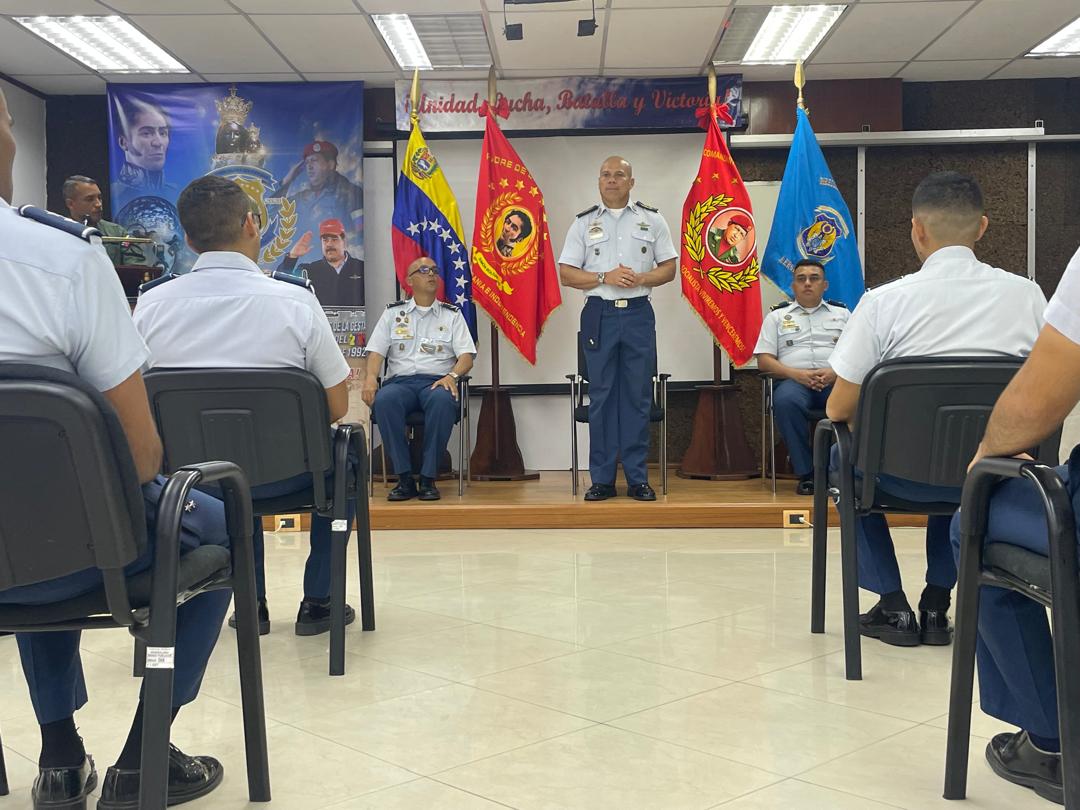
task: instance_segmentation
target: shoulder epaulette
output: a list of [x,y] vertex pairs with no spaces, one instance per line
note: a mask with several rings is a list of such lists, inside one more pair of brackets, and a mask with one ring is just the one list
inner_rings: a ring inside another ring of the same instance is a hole
[[869,292],[869,291],[877,289],[900,280],[904,278],[910,274],[903,274],[903,275],[887,280],[875,285],[865,287],[865,291]]
[[598,210],[600,206],[599,205],[595,205],[577,214],[574,218],[580,218]]
[[636,205],[640,207],[655,213],[658,213],[658,208],[646,204],[640,201],[636,201]]
[[843,302],[838,300],[826,300],[825,303],[831,306],[847,309],[847,305]]
[[784,301],[774,305],[770,307],[770,311],[775,311],[789,306],[794,302],[790,301]]
[[440,303],[442,307],[450,310],[456,312],[460,311],[460,307],[450,302],[446,301],[441,301]]
[[274,271],[271,276],[274,280],[284,282],[303,287],[314,293],[314,286],[309,279],[279,271]]
[[97,228],[77,222],[61,215],[30,205],[25,205],[18,208],[18,213],[24,217],[80,238],[88,242],[94,236],[100,237],[101,233]]
[[178,277],[178,275],[171,273],[166,273],[156,279],[143,283],[139,286],[138,291],[140,296],[154,288],[174,279]]
[[386,305],[386,308],[389,309],[400,306],[406,305],[409,302],[406,300],[398,300],[400,301],[393,302]]

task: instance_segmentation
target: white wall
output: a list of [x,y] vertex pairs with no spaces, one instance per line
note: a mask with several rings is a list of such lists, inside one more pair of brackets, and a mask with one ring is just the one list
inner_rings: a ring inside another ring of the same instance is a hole
[[45,101],[38,97],[0,79],[0,87],[3,91],[11,114],[14,120],[14,131],[17,147],[14,169],[14,199],[12,203],[16,205],[31,204],[44,207],[46,200],[46,166]]

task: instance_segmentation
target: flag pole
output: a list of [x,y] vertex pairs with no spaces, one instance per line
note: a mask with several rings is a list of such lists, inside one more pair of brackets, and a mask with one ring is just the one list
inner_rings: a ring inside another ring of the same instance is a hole
[[[730,359],[726,353],[714,339],[713,344],[713,385],[729,384],[731,380]],[[707,73],[708,81],[709,115],[715,119],[716,113],[715,109],[716,97],[716,74],[715,67],[710,63]],[[725,139],[728,134],[724,133]]]
[[[490,326],[491,374],[491,384],[494,395],[493,401],[495,425],[499,425],[500,421],[499,405],[500,393],[499,362],[499,336],[498,329],[493,319]],[[494,65],[489,67],[488,80],[488,93],[489,115],[493,115],[497,97],[497,82]],[[494,437],[494,451],[497,459],[500,454],[500,448],[499,431],[496,429]]]

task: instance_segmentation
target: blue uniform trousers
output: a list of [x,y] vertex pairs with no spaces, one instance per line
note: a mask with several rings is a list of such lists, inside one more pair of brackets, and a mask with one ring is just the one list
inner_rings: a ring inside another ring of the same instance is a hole
[[794,380],[785,379],[774,382],[773,405],[774,420],[786,444],[794,472],[801,477],[809,474],[813,471],[812,453],[809,436],[808,415],[811,410],[823,410],[833,386],[828,387],[822,391],[816,391],[805,386]]
[[[39,725],[71,717],[88,700],[79,653],[80,630],[41,633],[16,634],[24,673]],[[173,706],[178,707],[192,701],[198,692],[206,665],[217,639],[232,593],[228,590],[218,590],[199,595],[178,608],[177,615],[173,696]],[[195,509],[185,514],[182,521],[181,555],[201,545],[228,545],[228,538],[223,507],[219,500],[194,490],[189,497],[197,503]],[[66,577],[0,592],[0,602],[11,604],[43,604],[68,599],[101,587],[100,571],[89,569]],[[143,487],[148,531],[148,550],[125,569],[130,576],[150,567],[155,543],[156,504],[165,481],[161,477]]]
[[423,410],[425,417],[422,467],[419,475],[433,480],[437,478],[439,460],[447,447],[452,430],[459,414],[459,404],[446,389],[430,387],[444,375],[420,374],[395,376],[385,381],[375,395],[373,408],[384,446],[389,454],[394,473],[400,475],[413,473],[407,437],[406,417],[410,413]]
[[[1015,592],[983,585],[980,594],[977,649],[980,701],[985,713],[1026,730],[1037,736],[1052,739],[1059,736],[1053,650],[1050,628],[1045,609],[1037,603]],[[1048,539],[1043,507],[1033,485],[1023,478],[1004,481],[996,490],[990,503],[986,543],[1001,542],[1010,543],[1044,555],[1048,555]],[[1077,505],[1075,489],[1076,474],[1070,475],[1070,468],[1078,456],[1075,449],[1069,464],[1055,469],[1073,494],[1074,511]],[[959,553],[959,512],[952,521],[952,541],[955,552]]]
[[655,314],[647,297],[629,299],[625,308],[616,307],[614,302],[594,296],[587,298],[581,317],[581,335],[589,382],[590,477],[593,484],[615,484],[617,458],[621,459],[627,484],[648,483],[647,460],[649,441],[649,421],[652,399],[652,380],[656,367]]
[[[876,513],[856,518],[860,587],[882,595],[903,589],[895,549],[885,515]],[[926,583],[952,590],[957,580],[957,570],[949,541],[949,526],[951,517],[938,515],[927,517],[926,546],[927,566]],[[878,479],[879,489],[896,497],[918,502],[959,501],[960,489],[922,484],[888,475],[881,475]],[[837,470],[838,448],[833,446],[830,465],[832,470]],[[856,469],[856,481],[861,480],[861,473]]]

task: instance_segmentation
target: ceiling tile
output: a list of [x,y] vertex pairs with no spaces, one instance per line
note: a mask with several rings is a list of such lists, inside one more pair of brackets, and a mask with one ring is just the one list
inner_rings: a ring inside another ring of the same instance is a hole
[[102,74],[108,83],[131,84],[201,84],[205,81],[197,75],[191,74]]
[[[557,5],[537,4],[515,5],[506,5],[506,12],[511,15],[520,13],[529,14],[547,14],[565,12],[583,13],[587,16],[591,16],[593,4],[590,0],[569,0],[565,2],[559,1]],[[489,10],[499,9],[504,5],[500,0],[488,0]],[[606,4],[602,1],[597,4],[602,7]]]
[[1038,0],[1037,4],[1025,0],[983,0],[919,56],[925,60],[1011,58],[1021,55],[1077,17],[1080,12],[1077,0]]
[[501,13],[489,15],[490,30],[494,32],[494,40],[500,67],[510,69],[546,69],[556,64],[561,69],[575,69],[593,74],[599,73],[604,21],[604,13],[598,10],[597,19],[600,27],[593,37],[576,37],[577,21],[582,18],[580,12],[550,11],[543,13],[520,14],[514,9],[509,21],[523,23],[523,41],[507,41],[503,33],[503,17]]
[[[447,14],[463,12],[477,12],[486,11],[481,0],[441,0],[437,2],[430,0],[360,0],[360,5],[367,14],[400,13],[420,13],[427,14],[438,13]],[[495,0],[488,0],[496,7],[501,7],[502,3]]]
[[303,81],[302,77],[295,73],[252,73],[246,74],[229,73],[225,74],[203,74],[207,81],[213,83],[229,83],[233,82],[242,83],[291,82],[299,82]]
[[1008,60],[965,60],[939,61],[921,60],[908,64],[898,76],[906,81],[947,81],[980,80],[1007,64]]
[[849,9],[813,57],[814,61],[830,63],[905,61],[913,58],[973,4],[968,0],[920,3],[917,10],[905,3],[858,4]]
[[31,5],[25,0],[0,0],[0,14],[15,15],[54,15],[58,16],[84,14],[110,14],[109,10],[94,0],[35,0]]
[[710,7],[727,4],[726,0],[719,3],[714,0],[612,0],[612,9],[638,8],[659,9],[696,7]]
[[288,64],[246,19],[238,15],[215,17],[212,22],[212,36],[207,34],[210,29],[208,21],[198,16],[173,16],[136,16],[131,19],[159,43],[168,49],[189,67],[201,73],[256,72],[280,72],[292,70]]
[[336,72],[341,71],[387,70],[397,67],[384,48],[381,38],[365,15],[358,12],[348,15],[254,15],[251,19],[296,67],[300,71]]
[[890,78],[907,63],[903,62],[881,62],[838,64],[820,64],[815,61],[806,66],[806,75],[808,82],[818,79]]
[[1060,57],[1058,58],[1023,58],[1015,60],[993,76],[992,79],[1019,78],[1069,78],[1080,77],[1080,57]]
[[9,75],[74,74],[84,70],[85,66],[55,49],[36,36],[16,23],[0,17],[0,71]]
[[[727,4],[717,4],[708,8],[671,8],[661,12],[641,9],[620,10],[610,12],[604,68],[640,68],[650,64],[659,67],[689,67],[698,68],[710,59],[722,23],[727,11]],[[648,45],[647,52],[641,47],[646,41]],[[664,22],[658,26],[658,18]]]
[[723,70],[724,72],[737,73],[741,72],[745,81],[792,81],[794,73],[794,65],[725,65],[716,67],[718,71]]
[[614,68],[606,67],[603,73],[604,77],[647,77],[651,76],[662,77],[700,77],[705,75],[696,65],[695,67],[646,68]]
[[105,81],[95,75],[87,74],[79,75],[16,75],[12,77],[39,91],[49,95],[89,95],[104,94],[106,89]]
[[357,13],[357,6],[350,0],[304,0],[302,7],[294,0],[233,0],[233,4],[244,12],[252,14],[274,13],[293,14],[300,10],[307,14]]
[[225,0],[106,0],[110,7],[125,14],[182,14],[186,15],[209,14],[235,14],[236,10]]

